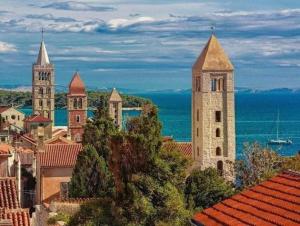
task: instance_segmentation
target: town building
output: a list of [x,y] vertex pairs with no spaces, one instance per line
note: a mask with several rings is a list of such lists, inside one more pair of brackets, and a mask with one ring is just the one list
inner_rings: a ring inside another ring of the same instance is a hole
[[87,116],[87,95],[85,90],[85,86],[78,72],[76,72],[73,77],[69,85],[69,92],[67,96],[68,118],[68,130],[72,140],[77,142],[81,142],[84,131],[84,125],[86,124]]
[[260,184],[245,190],[240,193],[220,202],[213,206],[195,214],[192,221],[193,225],[197,225],[201,226],[206,225],[260,225],[300,225],[300,173],[298,172],[286,171]]
[[32,69],[32,94],[33,114],[42,116],[47,118],[51,120],[54,125],[54,121],[55,95],[55,82],[54,65],[50,62],[44,41],[44,40],[41,41],[38,57],[36,63],[33,64]]
[[109,101],[109,114],[112,119],[113,119],[115,125],[120,129],[122,129],[122,99],[117,90],[115,89],[117,88],[113,88],[113,89],[110,96]]
[[235,119],[234,96],[234,68],[228,57],[214,34],[212,35],[193,66],[192,71],[192,140],[193,158],[196,166],[200,166],[202,170],[210,166],[218,169],[220,173],[228,179],[232,181],[233,177],[232,163],[235,161]]
[[76,163],[77,157],[79,153],[82,149],[82,144],[46,144],[44,151],[37,153],[37,179],[36,198],[37,204],[44,203],[49,203],[53,200],[58,200],[68,195],[66,195],[68,184],[72,176],[73,169]]

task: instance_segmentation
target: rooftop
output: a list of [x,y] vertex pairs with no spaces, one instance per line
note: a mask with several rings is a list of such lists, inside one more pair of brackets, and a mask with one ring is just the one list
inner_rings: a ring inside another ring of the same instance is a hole
[[80,77],[79,73],[77,72],[76,72],[73,77],[69,85],[69,95],[75,94],[77,95],[80,94],[78,95],[83,95],[87,94],[85,92],[85,86],[83,82]]
[[163,147],[169,150],[175,149],[182,153],[183,155],[187,157],[191,157],[192,155],[192,143],[190,142],[173,142],[168,141],[163,143]]
[[6,177],[4,178],[0,178],[0,208],[14,209],[19,208],[20,208],[20,206],[17,194],[16,187],[16,179],[12,177]]
[[121,97],[116,89],[117,88],[113,88],[113,89],[110,96],[109,101],[118,102],[122,102],[122,98]]
[[248,189],[207,209],[206,209],[201,212],[194,215],[193,222],[197,225],[276,225],[300,225],[300,173],[296,172],[286,171],[258,185]]
[[40,45],[40,47],[38,57],[36,63],[36,65],[44,66],[50,64],[50,62],[46,48],[44,41],[42,41]]
[[232,71],[234,68],[228,57],[225,52],[215,35],[212,35],[206,45],[202,52],[195,63],[193,67],[193,70],[202,70],[221,71]]
[[0,106],[0,114],[11,108],[10,106]]
[[24,119],[25,122],[32,122],[41,123],[45,122],[49,123],[47,122],[52,122],[52,120],[48,118],[38,115],[33,115],[31,116],[30,116]]
[[74,167],[76,163],[77,157],[77,156],[82,149],[82,145],[80,144],[46,144],[45,147],[45,151],[40,153],[39,157],[40,159],[40,163],[41,167],[47,168],[56,167]]

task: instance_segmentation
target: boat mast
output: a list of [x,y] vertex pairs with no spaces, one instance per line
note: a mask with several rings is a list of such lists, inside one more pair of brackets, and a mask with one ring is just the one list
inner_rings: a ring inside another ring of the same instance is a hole
[[278,109],[277,116],[277,141],[279,138],[279,111]]

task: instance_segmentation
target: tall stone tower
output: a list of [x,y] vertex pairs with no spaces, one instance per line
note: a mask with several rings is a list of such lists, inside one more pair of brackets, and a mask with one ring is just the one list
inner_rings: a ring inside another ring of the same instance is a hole
[[110,96],[109,101],[109,113],[110,117],[114,120],[114,124],[120,129],[122,129],[122,99],[118,92],[114,87],[113,89]]
[[69,92],[67,96],[68,116],[68,129],[71,136],[71,139],[77,142],[81,142],[82,140],[82,136],[84,132],[84,125],[86,124],[87,116],[87,95],[85,90],[85,86],[78,72],[76,72],[73,77],[69,85]]
[[193,157],[195,164],[204,169],[208,167],[214,167],[224,176],[229,180],[233,179],[232,166],[228,161],[235,162],[235,117],[234,94],[234,67],[215,36],[212,35],[194,65],[192,71],[192,137]]
[[39,51],[38,57],[36,63],[33,64],[32,71],[32,96],[33,114],[40,115],[47,118],[51,119],[54,125],[54,115],[55,105],[54,101],[55,95],[55,84],[54,65],[50,63],[50,62],[44,41],[42,40]]

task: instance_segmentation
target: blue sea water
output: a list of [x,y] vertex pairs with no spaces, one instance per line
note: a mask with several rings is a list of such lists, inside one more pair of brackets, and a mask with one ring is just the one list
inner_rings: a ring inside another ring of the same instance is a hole
[[[279,137],[284,138],[291,138],[294,144],[287,146],[272,146],[280,155],[290,156],[296,154],[300,149],[300,93],[281,93],[277,94],[271,93],[236,93],[236,130],[237,152],[237,158],[241,157],[244,142],[252,142],[256,141],[266,146],[268,140],[276,137],[276,125],[277,113],[280,112]],[[149,93],[147,94],[137,94],[140,96],[151,99],[159,108],[159,116],[163,126],[163,135],[173,136],[178,141],[191,141],[191,94],[187,93]],[[67,119],[66,109],[56,110],[56,125],[66,125]],[[125,118],[136,114],[138,112],[127,111],[123,112]],[[30,114],[31,109],[22,109],[25,113]],[[89,112],[90,117],[93,112]]]

